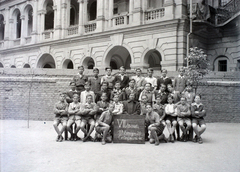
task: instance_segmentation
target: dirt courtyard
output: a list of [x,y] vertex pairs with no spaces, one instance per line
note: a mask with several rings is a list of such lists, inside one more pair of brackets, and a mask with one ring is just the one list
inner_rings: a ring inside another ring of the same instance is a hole
[[[19,120],[1,120],[1,129],[0,133],[1,149],[1,159],[0,164],[1,168],[0,172],[39,172],[72,171],[93,172],[97,171],[102,172],[153,172],[157,171],[176,172],[193,172],[191,171],[206,172],[240,172],[240,124],[236,123],[208,123],[206,132],[202,135],[204,144],[189,142],[162,143],[158,146],[152,145],[147,142],[144,144],[120,144],[114,143],[103,145],[99,143],[88,142],[84,143],[81,141],[73,142],[69,141],[55,142],[56,134],[52,125],[52,121],[30,121],[30,128],[27,127],[27,121]],[[164,133],[168,134],[165,128]],[[78,135],[82,138],[82,133]]]

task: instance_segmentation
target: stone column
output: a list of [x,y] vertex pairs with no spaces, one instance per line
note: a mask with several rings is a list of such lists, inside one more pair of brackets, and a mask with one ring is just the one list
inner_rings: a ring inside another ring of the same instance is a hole
[[129,23],[131,24],[133,22],[133,18],[134,4],[134,0],[130,0],[129,3]]
[[113,14],[114,0],[109,0],[109,6],[108,11],[109,9],[108,13],[109,21],[108,26],[111,27],[112,27],[112,22]]
[[165,11],[165,15],[164,18],[167,19],[174,19],[175,15],[174,17],[175,14],[174,13],[175,4],[173,0],[166,0],[164,4]]
[[17,38],[16,37],[16,31],[14,34],[14,19],[9,19],[9,42],[8,46],[9,48],[13,46],[13,39]]
[[141,0],[134,0],[133,16],[133,20],[132,24],[134,25],[138,25],[142,24],[142,15],[143,13]]
[[109,16],[108,17],[109,13],[108,15],[109,4],[109,0],[105,0],[104,5],[104,13],[105,19],[104,26],[104,30],[106,30],[108,28]]
[[104,0],[97,0],[97,17],[96,22],[97,26],[96,31],[102,32],[103,30],[104,23],[105,19],[104,12]]
[[38,21],[39,36],[38,40],[41,41],[43,40],[43,36],[42,32],[44,32],[45,28],[45,18],[46,10],[39,10],[38,13],[38,19],[39,23]]
[[24,45],[26,41],[25,42],[25,38],[27,34],[26,35],[27,30],[26,26],[27,26],[25,18],[25,15],[21,15],[20,17],[21,21],[21,34],[20,41],[20,45]]
[[64,1],[61,5],[62,14],[61,17],[62,21],[61,19],[62,25],[62,38],[65,38],[68,25],[67,21],[69,20],[66,18],[71,16],[69,15],[67,15],[67,3]]
[[78,0],[79,6],[79,23],[78,21],[79,25],[78,30],[78,34],[81,35],[83,34],[84,26],[83,20],[84,12],[84,8],[83,10],[84,6],[84,0]]
[[[61,18],[60,20],[61,16],[61,12],[60,14],[61,9],[57,10],[57,5],[55,5],[54,7],[53,5],[54,15],[54,26],[53,39],[60,39],[61,37],[61,28],[62,30],[61,25]],[[57,3],[60,1],[56,1]]]
[[32,38],[31,43],[36,43],[37,41],[37,35],[39,31],[39,29],[38,31],[39,27],[37,27],[38,21],[41,21],[39,20],[38,20],[38,16],[37,12],[38,2],[37,0],[34,1],[33,12],[33,21],[32,25],[33,23],[31,36]]
[[10,32],[11,34],[10,24],[10,20],[8,20],[9,18],[9,8],[6,8],[8,9],[4,9],[6,10],[5,17],[5,24],[4,22],[5,26],[4,32],[5,30],[4,39],[4,48],[9,48]]

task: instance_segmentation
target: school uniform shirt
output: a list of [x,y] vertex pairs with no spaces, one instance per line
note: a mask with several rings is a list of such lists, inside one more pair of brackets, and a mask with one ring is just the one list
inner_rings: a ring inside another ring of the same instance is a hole
[[[206,116],[206,110],[205,112],[204,107],[202,103],[197,104],[197,102],[196,104],[195,102],[191,104],[191,111],[192,117],[197,118],[202,118]],[[195,114],[195,111],[199,111],[199,113],[197,114]]]
[[155,123],[159,123],[160,119],[159,114],[158,116],[157,112],[152,111],[151,113],[147,113],[145,118],[145,122],[146,126],[148,126]]
[[77,76],[76,74],[73,78],[74,83],[75,81],[76,87],[83,87],[84,89],[85,82],[89,81],[88,80],[88,76],[84,75],[77,74]]
[[168,94],[172,96],[173,96],[173,103],[176,103],[180,101],[181,97],[181,95],[179,91],[172,90],[174,91]]
[[121,115],[123,112],[123,104],[119,102],[117,103],[113,102],[113,103],[115,106],[115,107],[112,113],[114,113],[118,115]]
[[[175,105],[173,103],[171,104],[167,104],[165,107],[165,111],[166,115],[174,116],[177,116],[176,111]],[[172,113],[173,113],[174,114],[172,114]],[[171,115],[170,115],[170,114],[171,114]]]
[[162,83],[163,84],[167,86],[168,84],[172,84],[172,80],[170,78],[166,77],[165,78],[161,76],[158,80],[157,78],[157,90],[159,90]]
[[141,111],[140,115],[146,115],[147,111],[146,109],[147,103],[140,102],[140,109]]
[[106,82],[108,82],[108,88],[112,90],[114,86],[115,82],[115,80],[116,80],[114,76],[111,75],[111,76],[106,75],[102,77],[101,82],[101,83],[105,81]]
[[107,101],[110,101],[111,92],[108,90],[102,91],[104,90],[101,90],[97,92],[96,95],[95,102],[101,101],[101,99],[102,93],[106,93],[107,95]]
[[151,103],[155,101],[155,95],[152,91],[148,91],[144,90],[140,93],[139,97],[139,101],[143,100],[141,99],[142,95],[147,95],[148,99],[148,103]]
[[119,95],[119,101],[122,101],[126,99],[125,96],[125,92],[120,89],[118,90],[114,88],[112,92],[111,93],[110,100],[113,100],[114,95],[117,94]]
[[136,88],[140,88],[142,91],[144,88],[144,79],[146,79],[142,76],[139,76],[139,78],[136,74],[136,76],[132,76],[131,79],[134,79],[136,84],[135,85]]
[[[189,118],[191,114],[189,107],[189,105],[187,104],[184,105],[180,104],[177,106],[177,116],[180,118]],[[182,117],[181,112],[186,112],[187,114],[183,116]]]
[[120,81],[120,88],[122,89],[128,86],[129,81],[129,77],[128,76],[119,74],[120,75],[116,76],[116,81]]
[[183,94],[183,95],[186,99],[188,104],[191,105],[191,103],[193,103],[195,95],[195,94],[196,93],[192,92],[185,91]]
[[102,108],[103,110],[98,109],[98,112],[96,113],[100,114],[104,111],[106,111],[107,110],[109,106],[109,102],[98,101],[97,104],[98,108]]
[[93,91],[95,93],[99,91],[100,91],[101,87],[101,79],[98,75],[98,77],[90,77],[88,80],[91,85],[91,91]]
[[80,110],[81,106],[81,105],[78,101],[78,103],[71,102],[73,103],[70,103],[68,108],[68,112],[70,116],[75,114],[74,111],[76,110]]
[[[86,110],[90,110],[98,112],[97,111],[97,107],[96,103],[81,103],[81,108],[80,109],[82,112],[84,117],[85,116],[89,116],[88,112],[86,115],[86,112],[85,114]],[[92,116],[91,114],[90,116]]]
[[147,77],[149,76],[145,77],[144,81],[145,79],[145,83],[151,83],[153,88],[156,87],[157,87],[157,78],[153,77]]
[[[67,117],[68,111],[68,103],[64,102],[66,101],[62,102],[60,101],[56,103],[55,103],[54,107],[54,111],[55,117]],[[63,112],[58,112],[61,110],[66,110]]]
[[175,90],[180,92],[180,93],[185,89],[187,80],[184,76],[180,76],[180,75],[174,79],[174,85],[173,83],[174,89]]
[[132,88],[128,87],[125,89],[125,98],[129,98],[129,95],[132,93],[136,94],[135,95],[135,100],[139,100],[138,99],[139,94],[137,89],[136,88]]
[[153,106],[153,110],[159,114],[160,118],[162,118],[164,114],[164,105],[160,104],[160,105],[155,103]]
[[108,111],[110,110],[103,112],[99,119],[99,121],[109,125],[111,125],[113,120],[113,115]]
[[140,103],[134,100],[126,100],[128,101],[124,101],[123,104],[123,112],[124,114],[135,115],[140,115],[141,111],[140,113]]
[[94,103],[95,101],[95,95],[93,91],[87,91],[85,90],[81,92],[80,98],[80,102],[82,103],[86,103],[86,97],[88,94],[92,95],[92,99]]

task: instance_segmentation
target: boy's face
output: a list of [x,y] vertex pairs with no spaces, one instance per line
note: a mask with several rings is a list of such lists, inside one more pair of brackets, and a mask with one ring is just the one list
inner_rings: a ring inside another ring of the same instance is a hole
[[142,103],[147,103],[148,100],[146,96],[142,96],[141,100],[142,98],[141,102],[142,100]]
[[92,103],[92,96],[88,96],[87,99],[87,103]]
[[115,87],[118,91],[120,88],[120,83],[116,83],[115,86]]
[[165,85],[161,85],[161,89],[160,87],[161,91],[161,92],[165,92],[166,90],[166,86]]
[[153,73],[154,72],[149,70],[148,72],[148,76],[151,77],[152,77]]
[[132,94],[132,92],[129,96],[129,100],[134,100],[135,98],[135,94]]
[[150,91],[151,87],[150,88],[150,84],[146,84],[145,86],[145,90]]
[[96,70],[92,73],[94,73],[94,76],[98,76],[99,72],[99,71]]
[[147,105],[146,108],[148,113],[149,111],[149,113],[152,112],[152,108],[151,105]]
[[167,74],[167,71],[165,70],[162,71],[162,76],[165,78]]
[[113,101],[117,103],[119,101],[119,97],[118,96],[114,96]]
[[109,106],[109,110],[111,113],[114,109],[114,106],[115,105],[111,104]]
[[102,101],[106,101],[107,99],[107,98],[106,94],[102,94],[101,99]]
[[79,69],[79,74],[83,74],[84,70],[81,66]]
[[157,105],[161,104],[161,98],[159,96],[156,100],[156,104],[159,104]]
[[168,99],[168,103],[171,103],[169,104],[173,103],[173,100],[170,96]]
[[85,90],[88,91],[90,90],[90,84],[89,86],[88,84],[84,86]]
[[120,74],[123,75],[125,74],[125,69],[124,68],[120,68]]
[[168,87],[168,91],[171,92],[173,91],[173,87],[169,86]]
[[179,72],[182,77],[184,73],[184,70],[182,69],[180,69]]
[[186,90],[189,92],[191,92],[192,91],[192,87],[191,86],[187,86]]
[[107,84],[103,84],[101,87],[101,89],[105,91],[106,89],[107,91]]
[[181,98],[180,101],[183,106],[184,104],[185,106],[186,102],[185,98]]
[[60,96],[60,100],[62,103],[65,99],[65,96],[66,95],[62,94]]
[[195,96],[194,102],[195,101],[198,105],[201,101],[201,100],[200,96]]
[[107,75],[110,76],[112,71],[110,70],[112,69],[107,69],[106,72]]
[[129,85],[132,89],[134,87],[135,83],[133,80],[129,82]]
[[71,90],[75,90],[76,86],[75,88],[75,84],[71,84],[70,86]]
[[74,96],[73,98],[73,102],[76,103],[77,103],[79,98],[77,97],[79,96]]
[[140,76],[141,75],[141,71],[139,70],[137,70],[136,73],[137,76]]

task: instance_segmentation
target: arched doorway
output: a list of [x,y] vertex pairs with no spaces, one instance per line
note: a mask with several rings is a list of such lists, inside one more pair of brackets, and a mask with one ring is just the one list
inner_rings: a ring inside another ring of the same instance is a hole
[[113,70],[114,69],[119,69],[120,66],[125,66],[126,69],[130,69],[131,59],[131,57],[129,52],[125,47],[121,46],[116,46],[112,48],[108,53],[106,57],[105,62],[106,66],[111,66]]
[[56,68],[55,61],[53,57],[49,54],[43,54],[39,60],[37,64],[37,68]]
[[16,68],[16,66],[14,65],[12,65],[11,68]]
[[66,59],[63,64],[63,69],[74,69],[74,67],[73,63],[70,59]]
[[92,57],[86,57],[83,61],[82,65],[86,68],[84,69],[93,69],[95,67],[95,63]]
[[144,58],[144,63],[149,64],[149,68],[150,67],[157,70],[161,70],[161,63],[162,59],[161,55],[157,50],[153,49],[154,50],[149,50],[146,54]]
[[225,56],[221,56],[217,57],[214,61],[213,66],[214,64],[213,69],[214,71],[225,72],[229,71],[229,59]]

